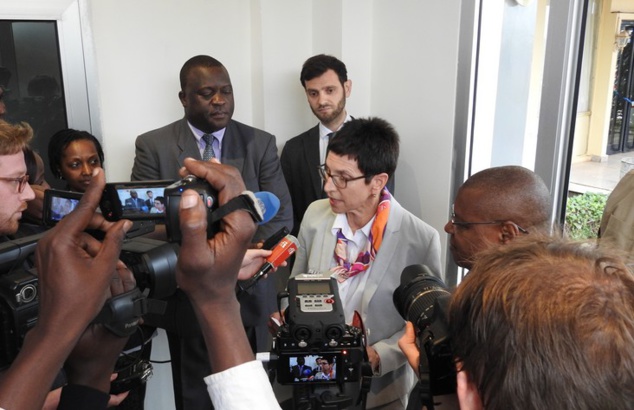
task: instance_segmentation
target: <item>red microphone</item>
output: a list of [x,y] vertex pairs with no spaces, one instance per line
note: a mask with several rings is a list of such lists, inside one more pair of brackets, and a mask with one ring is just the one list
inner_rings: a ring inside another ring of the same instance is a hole
[[272,252],[270,256],[266,258],[266,262],[262,266],[255,275],[248,279],[243,281],[238,281],[239,287],[243,290],[249,289],[250,287],[254,286],[259,279],[267,274],[274,269],[278,267],[292,255],[296,251],[299,246],[299,241],[292,235],[286,235],[272,250]]

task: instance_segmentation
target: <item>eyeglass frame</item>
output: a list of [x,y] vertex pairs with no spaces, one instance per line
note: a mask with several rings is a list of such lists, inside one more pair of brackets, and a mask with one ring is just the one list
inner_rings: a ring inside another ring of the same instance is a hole
[[[347,183],[353,181],[358,180],[369,177],[369,175],[362,175],[357,177],[351,178],[346,178],[340,175],[332,175],[329,170],[326,170],[326,164],[324,163],[318,167],[318,171],[321,178],[324,183],[327,181],[327,177],[332,179],[333,183],[337,188],[342,189],[347,188]],[[339,186],[336,181],[339,180],[343,181],[343,186]]]
[[[488,225],[501,224],[507,222],[506,220],[499,220],[476,222],[470,222],[460,221],[456,222],[455,220],[456,216],[454,210],[454,206],[452,203],[451,212],[451,216],[450,221],[453,226],[463,227],[467,227],[473,225]],[[512,224],[523,234],[529,234],[528,230],[527,230],[516,223],[512,222],[513,221],[508,221]]]
[[13,182],[17,182],[18,192],[19,194],[23,193],[29,180],[29,174],[22,175],[24,176],[14,178],[6,177],[0,177],[1,182],[2,181]]

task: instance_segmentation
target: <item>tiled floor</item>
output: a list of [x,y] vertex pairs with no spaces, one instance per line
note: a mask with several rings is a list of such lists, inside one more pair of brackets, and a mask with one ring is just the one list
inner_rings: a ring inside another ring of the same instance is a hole
[[589,161],[573,163],[571,169],[569,190],[577,193],[594,192],[609,194],[614,188],[620,179],[623,166],[623,159],[629,165],[629,169],[634,169],[634,152],[626,152],[628,153],[617,154],[608,156],[608,161],[604,162],[597,162]]

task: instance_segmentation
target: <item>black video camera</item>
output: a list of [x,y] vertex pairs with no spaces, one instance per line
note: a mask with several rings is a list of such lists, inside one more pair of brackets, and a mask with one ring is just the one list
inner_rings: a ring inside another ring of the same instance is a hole
[[413,323],[416,330],[418,346],[421,352],[419,366],[420,389],[421,399],[428,409],[433,410],[433,403],[432,396],[451,394],[456,392],[456,380],[455,365],[451,348],[449,335],[447,313],[450,297],[450,293],[443,281],[433,275],[427,266],[418,264],[406,267],[401,274],[401,284],[394,292],[393,297],[394,305],[404,319]]
[[[366,391],[359,387],[369,367],[365,350],[365,338],[360,328],[345,324],[345,317],[335,279],[308,274],[301,274],[290,279],[287,286],[289,302],[284,324],[280,327],[273,341],[273,354],[277,357],[275,368],[279,384],[292,384],[300,394],[295,394],[296,408],[318,402],[317,409],[327,403],[337,406],[331,408],[347,408],[355,402],[360,403],[365,397]],[[315,397],[314,392],[321,390],[336,389],[335,394],[321,394]],[[355,382],[357,388],[347,395],[349,388],[344,389],[344,384],[350,386],[349,382]],[[279,297],[286,297],[285,293]]]
[[34,251],[37,242],[44,234],[39,234],[0,243],[0,370],[8,368],[21,348],[26,334],[37,322],[38,312],[38,281],[34,269],[29,269],[26,260]]
[[[217,207],[217,193],[206,181],[190,175],[178,181],[166,180],[110,183],[106,184],[100,203],[100,209],[105,218],[110,221],[117,221],[121,219],[127,219],[137,222],[135,235],[151,232],[154,228],[154,223],[165,223],[168,240],[172,242],[180,242],[181,237],[178,213],[181,196],[186,189],[192,189],[198,192],[208,211],[208,237],[212,237],[217,231],[217,218],[212,218],[212,213]],[[53,226],[72,211],[78,204],[82,194],[74,192],[54,190],[46,190],[45,194],[44,213],[44,225]]]
[[[140,318],[147,312],[161,312],[163,303],[147,297],[160,298],[172,294],[176,288],[174,275],[178,252],[178,245],[145,238],[137,238],[126,241],[123,245],[120,257],[132,271],[137,281],[137,289],[109,299],[94,323],[101,323],[118,336],[126,336],[132,334]],[[28,260],[35,250],[38,241],[45,233],[39,234],[0,243],[0,370],[9,367],[22,346],[26,333],[37,323],[39,308],[39,292],[37,272]]]
[[[207,181],[190,175],[179,181],[155,181],[107,183],[100,204],[100,208],[105,218],[110,221],[117,221],[121,219],[128,219],[134,221],[152,221],[165,222],[168,242],[180,242],[181,238],[179,219],[179,206],[182,194],[186,189],[192,189],[199,194],[207,210],[207,234],[210,239],[218,230],[218,222],[212,218],[212,213],[217,207],[217,193]],[[157,206],[146,204],[150,197],[148,193],[152,193],[152,199]],[[145,200],[138,196],[140,192],[149,198]],[[164,202],[161,204],[158,198],[162,198]]]

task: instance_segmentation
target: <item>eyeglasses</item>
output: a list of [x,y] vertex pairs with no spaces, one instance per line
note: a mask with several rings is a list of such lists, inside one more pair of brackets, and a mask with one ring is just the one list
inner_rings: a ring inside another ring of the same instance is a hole
[[347,187],[348,182],[357,180],[362,179],[368,176],[364,175],[352,178],[346,178],[340,175],[332,175],[327,168],[325,164],[322,164],[318,169],[320,175],[322,179],[325,183],[328,178],[332,179],[334,185],[338,188],[343,189]]
[[[484,221],[482,222],[471,222],[457,221],[455,220],[456,216],[454,212],[453,205],[452,206],[452,210],[451,217],[450,221],[452,225],[460,227],[467,227],[471,225],[489,225],[500,224],[506,222],[505,220]],[[513,222],[511,222],[520,232],[524,234],[528,234],[528,231],[517,224]]]
[[18,191],[18,193],[22,193],[24,190],[29,179],[29,175],[25,173],[25,175],[16,178],[0,177],[0,180],[10,182],[17,183]]

